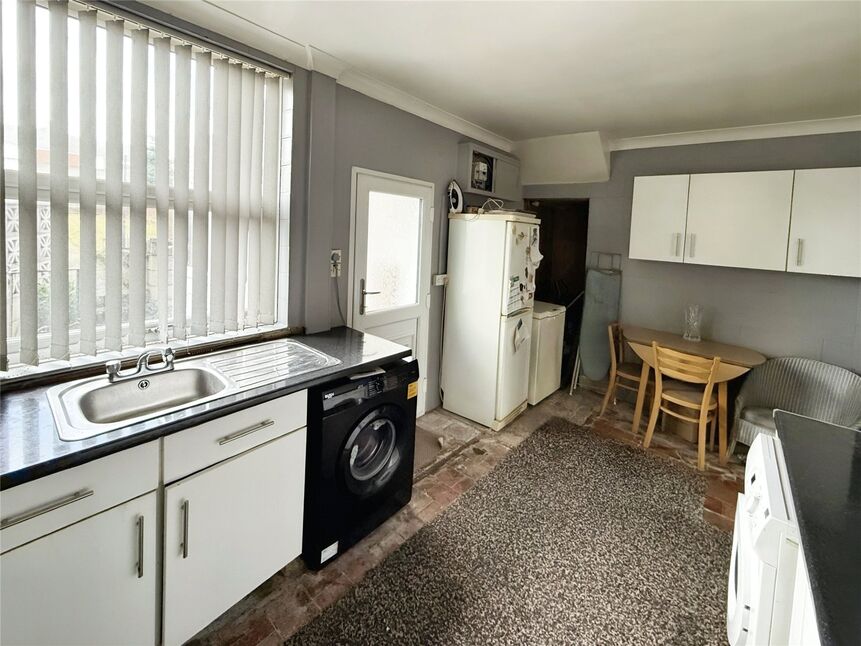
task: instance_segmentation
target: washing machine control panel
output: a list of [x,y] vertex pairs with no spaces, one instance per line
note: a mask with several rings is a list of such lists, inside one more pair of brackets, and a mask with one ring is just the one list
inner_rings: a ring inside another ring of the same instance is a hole
[[367,400],[399,388],[405,388],[408,384],[418,379],[418,372],[414,362],[399,365],[393,369],[381,371],[377,374],[335,385],[322,391],[323,411],[330,411],[336,408],[352,405],[357,405]]

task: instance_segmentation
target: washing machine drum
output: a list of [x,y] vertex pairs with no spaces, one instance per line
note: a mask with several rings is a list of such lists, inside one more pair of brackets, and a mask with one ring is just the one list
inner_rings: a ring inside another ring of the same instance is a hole
[[343,480],[349,491],[364,498],[373,495],[383,489],[402,465],[404,454],[406,417],[403,408],[387,404],[374,409],[368,413],[358,422],[350,433],[342,451],[340,463]]

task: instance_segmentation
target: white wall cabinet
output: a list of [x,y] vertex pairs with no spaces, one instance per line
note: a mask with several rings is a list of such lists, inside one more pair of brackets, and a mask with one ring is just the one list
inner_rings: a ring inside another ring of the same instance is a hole
[[675,262],[682,262],[685,236],[690,175],[667,175],[665,176],[643,176],[634,178],[629,254],[629,258]]
[[780,171],[704,174],[691,176],[687,218],[687,236],[685,248],[686,263],[785,271],[787,241],[789,228],[792,194],[793,170]]
[[166,646],[183,643],[301,553],[306,430],[302,428],[165,487],[164,518],[164,546],[163,641]]
[[0,640],[3,644],[124,645],[154,645],[157,640],[156,568],[157,494],[151,492],[4,553],[0,559],[0,589],[2,616],[0,623]]
[[786,266],[787,272],[861,277],[861,167],[840,168],[797,170],[795,176],[788,254]]

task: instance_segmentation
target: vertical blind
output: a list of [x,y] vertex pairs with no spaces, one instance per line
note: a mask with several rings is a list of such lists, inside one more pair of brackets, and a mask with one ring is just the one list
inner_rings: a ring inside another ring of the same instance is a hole
[[36,365],[48,358],[61,360],[178,339],[231,332],[275,322],[277,238],[282,93],[289,90],[289,78],[251,62],[241,61],[79,4],[62,1],[4,0],[0,25],[3,37],[0,94],[4,124],[0,138],[3,214],[0,272],[0,371],[14,364]]

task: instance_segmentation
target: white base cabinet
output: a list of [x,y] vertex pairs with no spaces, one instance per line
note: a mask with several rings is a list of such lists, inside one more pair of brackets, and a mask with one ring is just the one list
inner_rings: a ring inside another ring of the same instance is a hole
[[0,559],[0,591],[2,614],[0,621],[0,643],[12,645],[107,645],[111,646],[144,645],[151,646],[157,642],[157,585],[156,568],[157,494],[151,492],[83,520],[4,553]]
[[183,643],[301,553],[306,430],[302,428],[165,487],[164,516],[164,557],[163,638],[165,646]]

